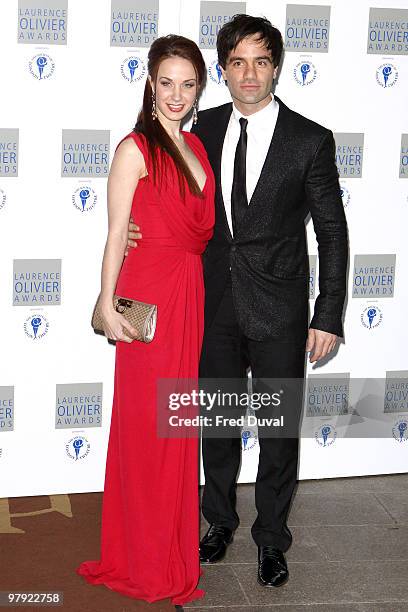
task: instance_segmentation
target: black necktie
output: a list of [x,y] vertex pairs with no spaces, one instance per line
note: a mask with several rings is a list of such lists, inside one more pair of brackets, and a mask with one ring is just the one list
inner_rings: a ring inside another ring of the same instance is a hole
[[235,235],[248,207],[246,187],[246,163],[247,141],[247,134],[246,130],[248,122],[248,120],[242,117],[239,120],[241,126],[241,130],[235,153],[233,180],[231,195],[231,203],[232,219],[233,233]]

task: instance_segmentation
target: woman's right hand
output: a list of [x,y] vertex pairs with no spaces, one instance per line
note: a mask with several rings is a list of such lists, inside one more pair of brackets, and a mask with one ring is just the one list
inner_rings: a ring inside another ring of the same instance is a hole
[[108,339],[130,343],[134,340],[137,334],[136,330],[132,326],[125,318],[122,314],[117,312],[113,306],[106,306],[101,308],[102,324],[105,335]]

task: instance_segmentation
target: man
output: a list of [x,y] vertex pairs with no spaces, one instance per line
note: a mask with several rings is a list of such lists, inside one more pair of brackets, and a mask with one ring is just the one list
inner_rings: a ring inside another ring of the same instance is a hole
[[[332,132],[292,111],[271,92],[281,58],[283,45],[280,32],[265,18],[237,15],[220,30],[217,41],[219,63],[233,102],[200,112],[193,130],[204,144],[216,178],[216,219],[214,235],[204,254],[205,302],[205,329],[199,377],[215,379],[243,379],[249,366],[255,379],[304,379],[305,351],[311,351],[310,362],[316,362],[333,350],[342,331],[342,313],[346,290],[347,231],[334,157],[334,142]],[[260,454],[255,490],[257,516],[251,531],[258,548],[258,581],[262,586],[277,587],[288,581],[288,570],[284,554],[291,544],[292,537],[286,521],[297,477],[298,439],[293,437],[260,437]],[[236,479],[240,463],[241,439],[236,437],[215,438],[203,437],[203,460],[205,476],[202,511],[210,527],[200,543],[200,558],[203,563],[215,563],[223,557],[239,523],[236,507]],[[319,291],[312,320],[308,330],[308,293],[309,273],[304,220],[310,212],[312,218],[319,249]],[[299,419],[301,400],[290,408]],[[139,234],[130,233],[130,238],[139,238]]]

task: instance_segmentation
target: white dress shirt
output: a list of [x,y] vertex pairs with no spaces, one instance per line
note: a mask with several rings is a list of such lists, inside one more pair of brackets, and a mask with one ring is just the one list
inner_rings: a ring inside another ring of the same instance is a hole
[[221,185],[226,215],[232,235],[231,194],[233,178],[235,153],[241,130],[239,120],[242,116],[248,120],[247,131],[246,181],[247,197],[249,204],[261,173],[275,128],[280,106],[272,94],[270,103],[261,110],[249,116],[244,116],[233,104],[233,109],[227,129],[223,146],[221,165]]

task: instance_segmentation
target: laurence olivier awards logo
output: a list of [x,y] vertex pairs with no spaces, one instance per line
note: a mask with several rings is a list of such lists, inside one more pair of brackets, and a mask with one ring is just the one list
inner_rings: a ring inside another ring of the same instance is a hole
[[295,81],[301,86],[306,86],[310,85],[316,81],[317,75],[317,70],[314,64],[308,59],[304,59],[295,66],[293,72]]
[[14,431],[14,386],[0,386],[0,432]]
[[384,63],[379,66],[376,71],[376,80],[378,84],[383,88],[390,88],[394,86],[398,80],[398,71],[395,65],[388,63]]
[[408,134],[402,134],[401,137],[400,163],[399,172],[399,178],[408,178]]
[[18,43],[27,44],[32,44],[45,43],[48,45],[67,45],[68,0],[19,0],[18,5]]
[[0,211],[5,206],[7,198],[6,194],[4,190],[0,188]]
[[45,80],[49,78],[54,74],[55,68],[55,63],[49,55],[41,53],[36,55],[32,57],[28,64],[28,68],[31,75],[37,80]]
[[381,324],[383,319],[383,315],[381,309],[376,305],[368,305],[363,311],[360,316],[361,324],[367,329],[372,330],[376,328]]
[[55,429],[71,429],[77,427],[85,428],[96,427],[101,427],[102,421],[102,383],[75,383],[71,384],[56,384]]
[[149,47],[157,37],[158,33],[159,7],[159,0],[111,0],[111,22],[110,45],[122,47]]
[[344,183],[340,183],[340,194],[344,208],[347,208],[350,202],[351,196],[350,192],[346,185]]
[[27,337],[33,340],[39,340],[44,337],[47,333],[49,329],[49,323],[45,316],[41,313],[35,312],[28,317],[25,321],[24,326],[24,330]]
[[62,144],[61,177],[80,177],[82,176],[102,178],[108,176],[109,166],[110,138],[110,134],[109,130],[64,130],[62,132]]
[[307,381],[307,392],[305,396],[306,406],[306,417],[344,415],[349,413],[349,401],[350,373],[337,373],[328,375],[309,375]]
[[337,435],[334,425],[328,424],[326,423],[319,427],[319,428],[315,433],[315,439],[319,446],[324,447],[329,447],[335,442]]
[[387,371],[386,375],[384,397],[384,413],[399,413],[404,412],[408,413],[408,371]]
[[362,178],[364,142],[364,134],[360,133],[335,133],[334,135],[336,146],[336,162],[340,178]]
[[244,424],[241,430],[241,445],[243,451],[249,451],[253,449],[257,445],[258,441],[258,431],[257,426],[251,425],[249,417],[256,418],[256,413],[250,404],[247,408],[246,413],[244,419]]
[[248,451],[255,447],[257,443],[258,439],[256,429],[248,427],[243,429],[241,433],[242,447],[243,451]]
[[408,55],[408,9],[392,8],[370,8],[368,29],[367,54],[395,55]]
[[17,177],[18,175],[19,142],[19,128],[0,128],[0,177]]
[[402,418],[397,421],[392,429],[392,433],[395,440],[400,443],[408,441],[408,422],[407,418]]
[[87,184],[85,185],[80,185],[74,192],[72,196],[72,202],[75,208],[81,212],[87,212],[93,209],[97,202],[97,195],[93,188]]
[[15,259],[13,262],[13,306],[61,305],[61,259]]
[[69,458],[75,461],[81,460],[85,458],[89,455],[90,449],[90,444],[86,437],[80,435],[76,435],[67,442],[65,446],[66,452]]
[[199,45],[201,49],[216,49],[216,40],[218,32],[225,23],[229,22],[234,15],[246,13],[246,2],[205,1],[201,1],[200,6],[199,41]]
[[330,6],[304,5],[288,4],[286,12],[285,43],[285,50],[289,52],[327,53],[329,48],[330,26]]
[[368,255],[355,255],[354,260],[353,287],[353,298],[365,298],[374,296],[377,298],[390,298],[394,297],[396,254],[370,254]]
[[218,60],[213,60],[215,61],[212,61],[208,68],[208,73],[210,80],[218,85],[225,85],[225,82],[222,76],[221,68],[218,62]]
[[124,79],[130,83],[136,83],[145,77],[147,73],[145,62],[138,56],[133,55],[125,58],[121,64],[121,74]]
[[309,299],[313,299],[315,298],[316,286],[316,282],[317,276],[316,272],[317,260],[317,256],[315,255],[309,255]]

